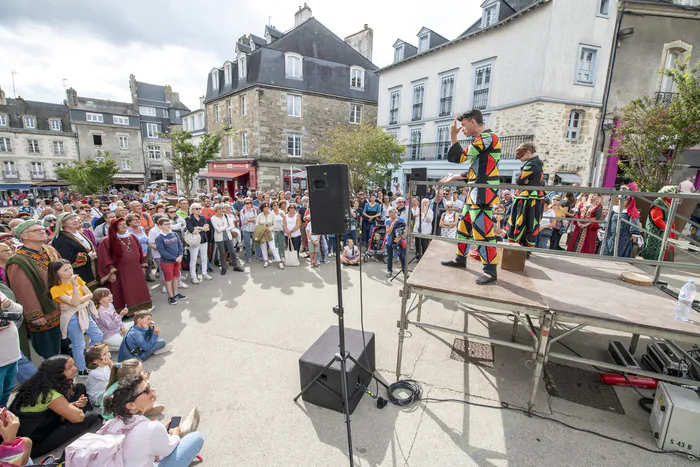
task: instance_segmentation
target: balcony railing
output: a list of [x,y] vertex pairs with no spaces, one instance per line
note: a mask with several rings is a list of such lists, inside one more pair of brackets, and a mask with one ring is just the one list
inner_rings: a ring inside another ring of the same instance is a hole
[[672,92],[657,92],[656,95],[656,104],[659,105],[670,105],[675,97],[676,93]]
[[31,179],[36,180],[42,180],[46,178],[46,173],[44,172],[31,172]]
[[488,102],[489,89],[483,89],[474,91],[474,103],[473,108],[480,110],[483,110],[487,108]]
[[398,109],[391,109],[390,112],[390,120],[389,124],[392,125],[398,124]]
[[[418,160],[422,161],[443,160],[447,160],[447,155],[450,145],[449,141],[435,142],[416,144],[418,145],[411,144],[406,146],[406,150],[401,159],[405,161]],[[500,138],[501,146],[501,159],[515,159],[515,151],[520,144],[526,142],[532,142],[534,139],[534,135],[518,135],[514,136],[509,136]],[[462,147],[467,147],[473,139],[472,138],[459,141]]]
[[423,104],[421,103],[419,104],[414,104],[413,107],[412,121],[422,120],[423,107]]
[[439,117],[440,116],[441,117],[449,115],[452,113],[452,97],[444,97],[440,99]]
[[19,175],[18,172],[6,172],[8,171],[4,172],[4,178],[7,180],[14,180],[19,179]]

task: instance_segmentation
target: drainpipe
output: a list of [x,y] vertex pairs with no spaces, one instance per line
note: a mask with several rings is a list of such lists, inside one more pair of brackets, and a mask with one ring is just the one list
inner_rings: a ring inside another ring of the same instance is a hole
[[[614,63],[616,55],[619,31],[627,5],[626,1],[621,11],[619,11],[614,31],[610,58],[607,73],[600,120],[597,125],[596,138],[593,150],[593,154],[589,166],[589,174],[588,185],[591,186],[595,178],[594,168],[596,160],[598,159],[598,150],[600,139],[607,110],[609,99],[611,82],[613,75],[614,67]],[[604,145],[605,139],[603,134],[602,144]],[[600,162],[602,165],[602,158]]]

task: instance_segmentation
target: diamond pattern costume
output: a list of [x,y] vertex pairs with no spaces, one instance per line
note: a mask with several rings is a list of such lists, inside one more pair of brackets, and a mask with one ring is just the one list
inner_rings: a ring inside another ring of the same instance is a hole
[[[543,212],[543,200],[546,193],[542,190],[519,189],[515,192],[513,204],[507,226],[507,237],[510,242],[533,248],[536,246],[540,223]],[[544,178],[543,162],[536,156],[524,162],[517,183],[521,186],[542,186]]]

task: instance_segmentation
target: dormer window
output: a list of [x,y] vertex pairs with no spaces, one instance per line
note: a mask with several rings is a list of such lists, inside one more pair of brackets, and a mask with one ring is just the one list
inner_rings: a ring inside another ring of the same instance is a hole
[[285,73],[287,78],[299,79],[303,79],[302,63],[303,63],[301,55],[290,53],[285,53]]
[[251,50],[251,52],[255,50],[256,45],[254,41],[251,40],[250,44]]
[[227,63],[225,66],[225,84],[227,85],[231,84],[232,80],[232,67],[231,63]]
[[404,56],[404,45],[402,44],[396,47],[395,48],[394,59],[394,63],[396,63],[402,60]]
[[33,117],[24,117],[24,128],[31,129],[35,129],[36,127],[36,119]]
[[360,90],[364,89],[364,77],[365,71],[362,67],[353,66],[349,69],[351,74],[350,87],[353,89]]
[[214,69],[211,73],[212,89],[214,90],[218,90],[219,88],[219,75],[218,70]]
[[496,1],[497,2],[488,2],[492,4],[483,7],[482,28],[486,28],[496,24],[498,22],[500,2]]
[[271,36],[269,32],[270,31],[266,31],[265,34],[265,39],[268,45],[269,44],[273,41],[272,40]]
[[246,57],[244,56],[238,60],[238,64],[239,78],[244,79],[247,77],[247,70]]
[[430,34],[429,33],[423,35],[419,37],[418,48],[418,53],[424,52],[424,51],[428,50],[429,46],[430,38]]
[[49,122],[51,131],[61,131],[62,129],[62,123],[60,119],[49,119]]

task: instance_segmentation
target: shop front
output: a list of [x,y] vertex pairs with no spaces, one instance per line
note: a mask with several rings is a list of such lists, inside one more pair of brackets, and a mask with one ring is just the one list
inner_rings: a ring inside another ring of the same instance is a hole
[[204,179],[208,180],[208,191],[215,187],[222,193],[227,192],[232,196],[239,192],[244,192],[248,190],[257,188],[257,174],[254,160],[237,160],[235,161],[218,161],[210,162],[208,167],[209,171],[198,175],[198,179]]

